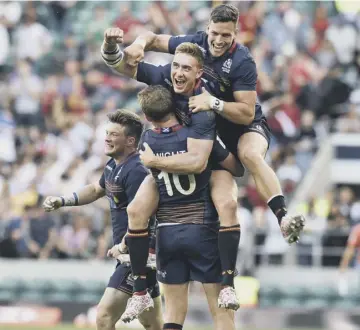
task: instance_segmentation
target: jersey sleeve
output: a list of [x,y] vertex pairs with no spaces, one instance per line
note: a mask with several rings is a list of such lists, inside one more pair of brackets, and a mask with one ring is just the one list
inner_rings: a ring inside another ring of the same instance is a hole
[[148,63],[144,62],[140,62],[138,66],[137,75],[137,80],[140,82],[146,83],[148,85],[162,85],[166,87],[168,87],[168,86],[164,80],[168,79],[170,83],[170,64],[168,65],[162,66],[158,66]]
[[190,138],[208,140],[215,140],[215,126],[216,128],[215,120],[215,116],[214,112],[210,111],[203,111],[198,113],[193,114],[191,118],[191,125],[187,128],[189,128],[189,132],[188,137]]
[[124,177],[123,184],[124,189],[129,203],[134,199],[135,195],[141,184],[147,175],[149,174],[145,167],[144,167],[140,164],[130,170],[128,174]]
[[168,46],[169,52],[170,54],[174,54],[176,49],[178,45],[185,42],[189,42],[200,45],[203,43],[204,34],[203,32],[199,32],[193,35],[184,35],[172,36],[169,40]]
[[105,189],[105,174],[103,173],[99,181],[99,185],[104,189]]
[[225,160],[228,156],[230,152],[226,149],[226,147],[217,135],[215,142],[214,140],[214,143],[213,148],[210,156],[213,162],[219,163]]
[[240,65],[236,68],[231,76],[232,86],[232,92],[241,91],[256,91],[257,77],[257,70],[255,62],[252,58],[248,58]]

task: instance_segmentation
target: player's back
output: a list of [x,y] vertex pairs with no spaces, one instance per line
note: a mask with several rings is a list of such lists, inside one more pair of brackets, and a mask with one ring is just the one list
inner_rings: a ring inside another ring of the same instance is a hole
[[[211,174],[211,168],[208,166],[201,174],[192,174],[182,175],[169,173],[155,169],[150,169],[153,175],[159,190],[159,204],[157,214],[158,223],[187,223],[200,224],[213,223],[218,221],[217,213],[210,196],[210,191],[209,182]],[[164,157],[187,152],[187,139],[189,134],[189,128],[178,125],[173,127],[151,130],[147,130],[143,136],[142,142],[147,142],[152,150],[157,156]]]

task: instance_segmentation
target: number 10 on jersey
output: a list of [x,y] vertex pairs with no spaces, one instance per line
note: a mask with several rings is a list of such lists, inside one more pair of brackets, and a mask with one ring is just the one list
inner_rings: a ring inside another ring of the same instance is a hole
[[158,175],[158,179],[163,179],[164,181],[167,193],[169,196],[173,196],[174,192],[173,187],[180,193],[184,195],[190,195],[195,191],[196,187],[196,181],[195,176],[194,174],[182,175],[180,176],[185,177],[187,177],[189,181],[189,188],[185,190],[181,185],[179,175],[177,174],[168,173],[164,171],[161,171]]

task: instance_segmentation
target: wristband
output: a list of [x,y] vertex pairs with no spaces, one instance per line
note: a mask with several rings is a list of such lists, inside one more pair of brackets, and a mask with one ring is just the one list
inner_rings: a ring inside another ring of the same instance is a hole
[[105,50],[103,46],[101,48],[101,55],[105,63],[110,67],[116,67],[123,59],[124,54],[123,53],[118,45],[116,45],[116,49],[115,50],[110,52]]
[[62,201],[62,206],[77,206],[79,205],[79,201],[78,196],[75,192],[71,195],[73,196],[65,197],[67,196],[62,196],[60,197]]
[[210,106],[213,111],[218,112],[218,113],[223,111],[224,105],[224,101],[221,100],[213,96],[211,96],[210,99]]

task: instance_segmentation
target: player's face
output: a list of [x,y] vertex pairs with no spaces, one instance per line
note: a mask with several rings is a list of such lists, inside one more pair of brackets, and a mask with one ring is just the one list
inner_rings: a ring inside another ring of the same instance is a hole
[[181,53],[177,53],[174,57],[172,64],[171,71],[171,78],[173,86],[175,93],[185,95],[191,96],[197,81],[202,75],[202,69],[199,64],[197,60],[193,57],[187,54]]
[[209,49],[213,57],[217,57],[222,56],[231,46],[235,38],[237,30],[236,25],[232,22],[221,22],[215,23],[211,21],[207,29]]
[[125,127],[119,124],[109,122],[106,127],[105,146],[105,153],[107,156],[114,157],[118,156],[123,154],[127,141],[127,137],[125,134]]

